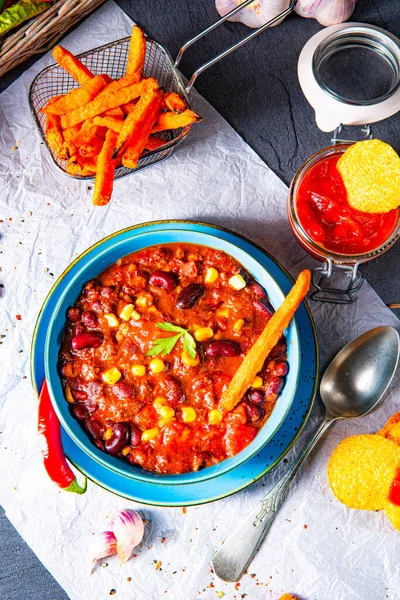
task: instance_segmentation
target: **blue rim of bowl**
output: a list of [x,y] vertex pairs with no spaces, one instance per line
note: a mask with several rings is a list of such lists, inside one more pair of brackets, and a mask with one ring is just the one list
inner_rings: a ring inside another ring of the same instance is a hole
[[[49,323],[45,347],[45,361],[46,375],[49,389],[57,415],[64,428],[79,447],[90,456],[105,467],[116,472],[120,475],[130,479],[165,485],[183,485],[208,480],[221,475],[251,459],[263,447],[272,439],[284,421],[294,400],[298,385],[301,359],[298,327],[294,319],[290,327],[290,336],[297,342],[296,355],[292,357],[296,364],[295,379],[291,381],[291,387],[285,390],[285,406],[278,402],[264,426],[268,428],[262,439],[262,429],[257,435],[255,439],[238,454],[219,463],[196,472],[192,472],[175,475],[171,475],[148,472],[107,454],[96,448],[84,432],[84,440],[81,439],[81,427],[78,434],[74,431],[76,424],[67,421],[57,401],[60,391],[53,388],[54,384],[58,389],[59,378],[54,382],[55,375],[54,370],[49,368],[48,357],[54,354],[54,343],[51,352],[50,340],[54,323],[60,315],[60,311],[65,301],[65,296],[77,285],[77,281],[88,268],[87,262],[75,274],[58,300]],[[243,259],[251,259],[255,267],[259,267],[273,283],[276,291],[281,295],[281,301],[286,297],[281,287],[263,265],[255,258],[231,242],[205,232],[186,230],[182,229],[170,229],[174,235],[181,233],[188,233],[198,235],[202,238],[198,243],[205,245],[204,238],[209,239],[209,247],[216,243],[216,238],[221,239],[224,247],[229,246],[224,251],[228,253],[239,252],[240,255],[244,254]],[[104,253],[105,257],[110,251],[110,247],[105,249],[91,258],[91,262],[98,260]],[[140,233],[134,239],[151,235],[154,231]],[[112,240],[128,231],[125,229],[112,235]],[[114,245],[114,249],[125,245],[126,240],[124,239]],[[251,271],[250,267],[245,267]],[[87,251],[91,252],[92,248]]]
[[[285,456],[296,443],[307,422],[313,407],[318,387],[320,361],[318,340],[315,325],[308,305],[304,301],[303,306],[308,316],[314,347],[313,359],[315,363],[314,381],[307,410],[304,414],[302,421],[296,429],[293,437],[290,442],[273,462],[255,476],[236,487],[216,496],[200,500],[180,501],[170,501],[166,504],[162,502],[153,500],[145,500],[132,494],[127,495],[119,493],[102,481],[97,478],[76,460],[70,458],[68,451],[65,455],[75,467],[92,481],[104,489],[121,497],[140,502],[148,505],[173,507],[201,505],[227,497],[242,490],[251,485],[271,471]],[[244,236],[221,226],[205,222],[190,220],[159,220],[151,222],[146,222],[131,226],[123,231],[137,229],[154,225],[177,224],[183,224],[196,225],[221,231],[238,238],[244,241],[258,250],[274,262],[291,281],[294,281],[288,272],[277,259],[273,258],[270,253],[256,243]],[[36,380],[35,365],[35,355],[42,316],[60,280],[68,273],[88,250],[81,254],[64,271],[59,278],[53,285],[47,295],[37,316],[31,344],[30,369],[32,387],[38,401],[40,390],[37,386],[43,383]],[[112,234],[92,245],[91,249],[93,249],[116,234]],[[66,440],[76,446],[72,439],[63,431]],[[149,484],[157,487],[159,484]]]

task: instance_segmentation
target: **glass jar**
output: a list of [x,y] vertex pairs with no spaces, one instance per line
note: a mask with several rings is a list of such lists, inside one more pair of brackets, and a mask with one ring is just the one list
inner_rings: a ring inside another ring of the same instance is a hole
[[400,210],[398,213],[395,228],[388,238],[379,246],[373,250],[362,254],[343,254],[330,250],[313,240],[304,229],[298,217],[297,210],[297,195],[299,187],[306,173],[318,162],[330,156],[344,153],[353,142],[340,141],[340,143],[321,149],[309,158],[297,171],[291,183],[288,198],[288,218],[293,232],[299,244],[312,256],[324,264],[313,271],[313,283],[316,290],[310,297],[323,301],[342,303],[349,303],[353,301],[352,296],[361,286],[363,281],[363,276],[358,270],[359,265],[378,257],[389,249],[400,238]]

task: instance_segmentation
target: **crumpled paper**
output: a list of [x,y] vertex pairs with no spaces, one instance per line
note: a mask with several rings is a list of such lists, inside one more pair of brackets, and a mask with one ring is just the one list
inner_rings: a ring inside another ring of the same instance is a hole
[[[331,452],[344,436],[375,431],[399,408],[400,381],[398,377],[381,407],[363,419],[337,424],[319,444],[299,476],[259,552],[239,585],[224,583],[210,573],[210,560],[220,544],[285,469],[285,464],[249,488],[229,498],[210,504],[185,510],[142,507],[117,497],[91,483],[84,497],[62,492],[48,480],[42,465],[36,435],[36,401],[32,393],[29,376],[29,348],[37,312],[54,280],[82,250],[112,232],[135,223],[165,218],[189,218],[228,226],[265,247],[295,275],[302,268],[315,264],[294,241],[286,217],[287,188],[206,101],[194,93],[194,107],[205,119],[168,160],[116,183],[111,203],[105,208],[91,207],[92,183],[69,179],[54,167],[34,125],[28,106],[28,88],[36,73],[53,62],[49,54],[35,64],[0,96],[0,196],[2,225],[1,320],[0,360],[2,367],[1,387],[0,498],[9,519],[73,600],[106,599],[114,588],[116,600],[170,598],[177,600],[226,598],[277,599],[287,590],[307,600],[374,600],[399,598],[400,580],[398,553],[400,534],[393,530],[382,513],[351,511],[334,499],[327,482],[326,467]],[[322,368],[346,342],[368,329],[385,323],[399,328],[399,322],[366,282],[355,304],[346,307],[310,302],[318,331]],[[105,529],[105,517],[116,509],[134,505],[149,521],[146,538],[134,559],[121,567],[115,558],[106,559],[108,567],[99,566],[90,578],[87,551],[92,534]],[[131,20],[110,0],[63,41],[64,46],[77,53],[130,34]],[[301,449],[321,417],[318,402],[302,436],[287,458],[291,460]]]

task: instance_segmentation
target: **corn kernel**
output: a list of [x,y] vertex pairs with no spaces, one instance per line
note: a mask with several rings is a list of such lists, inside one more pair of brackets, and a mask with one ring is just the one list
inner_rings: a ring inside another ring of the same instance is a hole
[[194,254],[189,254],[187,258],[188,261],[194,261],[198,260],[198,255]]
[[161,418],[158,420],[158,424],[159,428],[163,428],[169,425],[174,420],[172,419],[167,419]]
[[223,415],[222,414],[218,409],[213,409],[209,412],[208,419],[209,424],[214,425],[220,424],[222,420]]
[[154,358],[150,363],[149,367],[153,374],[162,373],[160,372],[164,371],[165,366],[164,362],[160,359],[158,358]]
[[230,309],[227,307],[223,307],[218,309],[217,309],[215,313],[217,317],[223,317],[228,318],[230,314]]
[[187,367],[194,367],[198,365],[200,361],[200,360],[197,354],[196,355],[194,359],[191,358],[189,354],[185,351],[184,350],[181,354],[181,359],[183,364]]
[[104,317],[107,321],[108,325],[113,328],[117,328],[119,326],[119,322],[117,318],[114,314],[110,313],[108,313],[104,315]]
[[134,305],[132,304],[126,304],[120,313],[119,316],[123,321],[129,321],[134,310]]
[[195,339],[200,342],[203,341],[210,339],[214,334],[214,331],[209,327],[202,327],[200,328],[195,330],[194,335]]
[[158,308],[157,310],[156,306],[153,305],[149,307],[148,310],[149,313],[154,313],[158,312]]
[[245,322],[244,319],[239,319],[234,323],[233,328],[235,330],[240,332],[243,327]]
[[141,316],[139,312],[135,310],[133,310],[133,312],[131,314],[131,320],[136,321],[140,320],[141,318]]
[[102,376],[103,381],[109,385],[113,385],[114,384],[120,379],[122,375],[120,371],[117,368],[113,367],[103,373]]
[[131,449],[130,446],[126,446],[122,449],[122,453],[125,457],[126,456],[130,453]]
[[112,427],[108,427],[105,432],[104,434],[104,438],[105,440],[109,440],[112,436]]
[[131,371],[134,376],[138,376],[139,377],[144,376],[146,372],[146,368],[145,365],[137,364],[136,364],[131,367]]
[[246,283],[244,279],[240,274],[237,274],[232,276],[229,280],[229,285],[238,291],[246,287]]
[[261,388],[263,384],[263,380],[260,376],[256,376],[253,381],[251,387],[257,389]]
[[156,409],[158,411],[160,407],[167,404],[167,399],[161,396],[157,396],[154,401],[153,404],[153,405]]
[[175,412],[173,408],[169,406],[161,406],[158,411],[161,417],[166,420],[172,419],[175,415]]
[[213,283],[218,279],[219,273],[214,267],[210,267],[208,268],[207,268],[205,276],[205,282],[208,283]]
[[119,330],[118,330],[115,335],[116,340],[119,342],[121,342],[124,338],[124,334]]
[[66,384],[64,390],[64,394],[66,399],[68,403],[74,403],[74,398],[73,398],[69,384]]
[[142,436],[142,441],[146,442],[151,440],[158,436],[159,432],[160,432],[158,428],[153,428],[151,429],[150,429],[143,431]]
[[185,423],[189,423],[194,421],[196,418],[196,413],[195,409],[189,406],[185,407],[182,407],[181,412],[182,410],[182,418]]
[[151,296],[150,295],[148,296],[139,296],[136,300],[135,302],[136,306],[140,307],[141,308],[145,308],[153,304],[153,300]]

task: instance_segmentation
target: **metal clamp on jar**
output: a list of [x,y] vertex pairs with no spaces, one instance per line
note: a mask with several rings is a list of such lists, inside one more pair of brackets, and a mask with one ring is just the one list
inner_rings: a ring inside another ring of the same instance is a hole
[[359,265],[379,256],[391,247],[400,236],[400,222],[399,211],[394,215],[393,226],[386,238],[364,252],[341,252],[340,248],[330,249],[309,235],[299,217],[298,205],[299,188],[312,167],[329,157],[343,154],[356,140],[346,140],[343,136],[347,126],[361,126],[360,139],[373,137],[370,124],[387,118],[400,111],[400,42],[394,35],[380,28],[357,23],[347,23],[326,28],[311,38],[300,54],[298,65],[298,74],[301,87],[307,99],[315,111],[316,122],[321,131],[334,132],[329,146],[315,153],[297,170],[290,187],[288,205],[289,220],[297,241],[313,256],[324,264],[314,269],[313,282],[315,289],[311,297],[316,300],[339,303],[353,303],[353,295],[362,285],[364,276],[358,271]]

